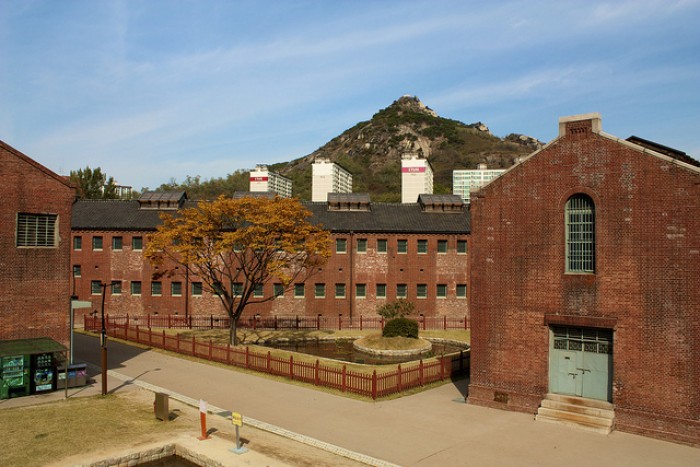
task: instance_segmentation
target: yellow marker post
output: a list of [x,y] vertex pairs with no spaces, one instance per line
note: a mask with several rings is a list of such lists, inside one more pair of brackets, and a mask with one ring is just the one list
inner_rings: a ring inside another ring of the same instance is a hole
[[242,454],[248,451],[248,449],[242,446],[239,433],[239,427],[242,427],[243,423],[243,418],[240,413],[232,412],[231,417],[232,423],[235,427],[236,435],[236,447],[228,450],[237,454]]

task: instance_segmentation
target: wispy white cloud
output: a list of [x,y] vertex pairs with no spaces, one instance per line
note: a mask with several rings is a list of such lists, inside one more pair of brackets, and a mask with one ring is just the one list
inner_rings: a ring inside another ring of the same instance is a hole
[[[672,1],[650,0],[571,3],[554,1],[462,2],[457,1],[325,4],[309,12],[289,2],[269,3],[265,9],[243,3],[188,3],[172,9],[168,3],[123,1],[58,3],[38,1],[26,8],[0,6],[12,18],[0,18],[0,61],[0,138],[16,137],[25,153],[47,155],[57,162],[41,160],[50,167],[102,166],[125,183],[157,185],[172,176],[216,174],[279,156],[287,160],[304,155],[405,93],[416,94],[439,113],[471,121],[490,118],[510,127],[503,131],[523,131],[523,121],[540,136],[558,116],[554,112],[590,111],[592,104],[636,108],[654,99],[667,107],[685,89],[688,106],[699,101],[690,83],[700,77],[700,64],[690,55],[700,47],[700,37],[682,32],[693,31],[700,16],[700,0]],[[548,127],[541,131],[530,116],[535,112],[543,113]],[[239,26],[233,27],[213,14],[231,15]],[[133,166],[145,167],[133,174]],[[18,32],[33,31],[29,37]]]

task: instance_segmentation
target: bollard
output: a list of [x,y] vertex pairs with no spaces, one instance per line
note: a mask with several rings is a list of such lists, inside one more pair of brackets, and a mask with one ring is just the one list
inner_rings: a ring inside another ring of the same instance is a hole
[[208,439],[206,424],[206,420],[207,404],[205,400],[200,400],[200,418],[201,432],[201,436],[197,438],[200,440],[204,440]]
[[165,393],[160,392],[155,394],[154,409],[155,415],[157,419],[164,421],[169,421],[169,396]]
[[235,427],[236,437],[236,447],[228,450],[237,454],[242,454],[248,451],[247,447],[242,446],[239,433],[239,427],[241,427],[243,423],[243,418],[240,413],[232,412],[231,417],[232,423]]

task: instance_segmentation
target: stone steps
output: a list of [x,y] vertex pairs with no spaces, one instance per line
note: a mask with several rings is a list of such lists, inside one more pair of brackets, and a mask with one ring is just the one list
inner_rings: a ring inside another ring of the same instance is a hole
[[542,402],[535,419],[541,421],[559,423],[605,434],[609,434],[614,426],[614,405],[605,401],[553,394],[548,394]]

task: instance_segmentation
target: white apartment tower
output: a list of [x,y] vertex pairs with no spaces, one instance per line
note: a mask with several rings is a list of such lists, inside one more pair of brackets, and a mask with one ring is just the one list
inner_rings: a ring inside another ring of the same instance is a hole
[[269,172],[267,165],[259,164],[250,173],[250,192],[273,192],[284,198],[288,198],[292,196],[292,181],[289,179],[274,172]]
[[402,203],[417,203],[419,195],[424,194],[433,194],[433,171],[427,159],[422,158],[416,153],[403,153],[402,158]]
[[486,164],[479,163],[476,170],[453,170],[453,194],[460,196],[466,204],[470,204],[470,193],[477,190],[481,187],[506,171],[505,169],[488,169]]
[[327,158],[323,157],[317,157],[312,165],[312,202],[327,202],[328,193],[352,193],[352,174],[339,165],[332,162]]

